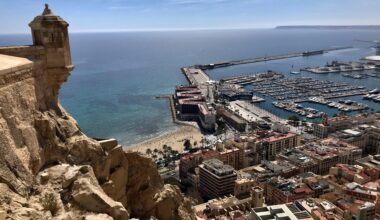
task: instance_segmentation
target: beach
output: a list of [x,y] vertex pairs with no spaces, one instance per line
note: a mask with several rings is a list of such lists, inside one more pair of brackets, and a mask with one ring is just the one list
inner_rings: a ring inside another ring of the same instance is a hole
[[131,151],[145,153],[147,149],[151,149],[152,151],[155,149],[159,150],[163,150],[164,145],[170,146],[174,150],[178,151],[181,154],[184,150],[184,141],[188,138],[193,146],[195,142],[199,146],[203,137],[204,137],[200,130],[194,127],[190,126],[183,126],[174,130],[168,133],[148,140],[140,143],[131,145],[126,148],[127,151]]

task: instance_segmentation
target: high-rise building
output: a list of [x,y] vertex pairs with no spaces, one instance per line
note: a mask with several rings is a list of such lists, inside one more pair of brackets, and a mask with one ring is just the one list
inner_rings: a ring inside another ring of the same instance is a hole
[[215,198],[227,195],[234,195],[234,190],[235,180],[237,179],[237,175],[233,167],[223,164],[223,162],[217,159],[211,159],[203,162],[199,167],[199,189],[202,195],[208,198]]

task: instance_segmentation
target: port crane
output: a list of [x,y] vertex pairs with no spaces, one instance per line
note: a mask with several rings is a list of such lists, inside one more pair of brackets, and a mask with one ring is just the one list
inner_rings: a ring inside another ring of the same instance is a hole
[[355,40],[359,42],[370,43],[374,45],[373,47],[376,49],[376,55],[379,56],[380,56],[380,40],[371,40],[373,41],[369,40]]

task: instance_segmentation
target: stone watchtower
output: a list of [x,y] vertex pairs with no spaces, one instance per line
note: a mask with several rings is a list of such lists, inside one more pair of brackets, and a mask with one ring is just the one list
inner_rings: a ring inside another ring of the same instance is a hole
[[45,52],[44,61],[45,69],[47,73],[47,79],[52,89],[53,97],[57,98],[60,85],[67,80],[68,76],[74,67],[71,62],[71,57],[69,41],[68,28],[69,24],[60,17],[53,14],[46,3],[42,15],[35,17],[33,21],[29,25],[31,28],[34,46],[43,46]]

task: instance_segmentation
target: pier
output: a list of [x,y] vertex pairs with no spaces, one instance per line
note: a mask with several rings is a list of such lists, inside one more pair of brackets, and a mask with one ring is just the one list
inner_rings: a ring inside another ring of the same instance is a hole
[[191,85],[196,85],[198,86],[206,83],[210,81],[210,79],[208,75],[201,69],[194,67],[185,67],[180,69],[182,70],[182,71],[185,76]]
[[246,59],[230,61],[226,61],[209,64],[199,65],[195,65],[194,68],[205,70],[217,68],[227,67],[229,66],[247,64],[254,63],[271,61],[276,60],[286,59],[298,57],[303,57],[310,56],[319,55],[333,51],[348,49],[350,49],[353,47],[338,47],[336,48],[335,48],[320,50],[311,51],[297,52],[279,55],[268,56]]
[[177,116],[175,106],[174,99],[173,95],[162,95],[154,97],[157,99],[167,99],[169,100],[169,104],[172,118],[173,123],[176,123],[177,121]]

